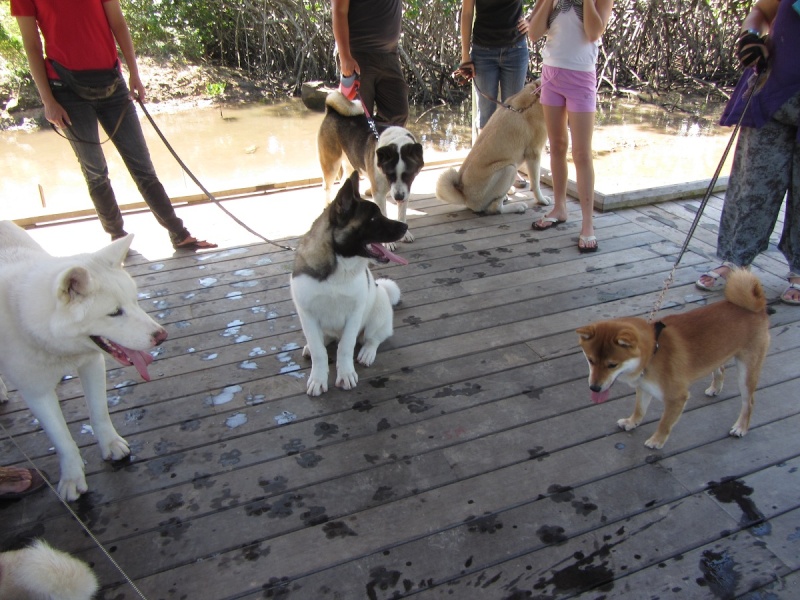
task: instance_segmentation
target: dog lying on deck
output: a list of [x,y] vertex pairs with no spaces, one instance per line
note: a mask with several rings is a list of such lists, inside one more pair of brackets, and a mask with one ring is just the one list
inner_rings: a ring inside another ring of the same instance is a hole
[[[350,170],[355,170],[365,175],[370,182],[373,199],[385,217],[387,196],[397,203],[399,221],[406,223],[407,206],[413,181],[424,165],[422,146],[408,129],[395,126],[386,128],[377,140],[369,126],[363,108],[359,102],[351,102],[338,90],[329,94],[326,100],[326,112],[318,133],[318,152],[323,175],[326,202],[330,203],[333,185],[338,178],[341,168],[349,163]],[[403,242],[413,242],[414,236],[407,230],[403,238]],[[392,242],[389,247],[392,251],[395,246]],[[345,176],[350,174],[345,167]]]
[[707,396],[716,396],[722,389],[725,364],[732,358],[737,363],[742,406],[738,419],[730,430],[730,436],[742,437],[748,431],[754,403],[754,394],[770,341],[769,324],[764,291],[758,279],[747,270],[736,270],[728,278],[725,290],[725,300],[681,314],[668,315],[654,325],[641,318],[632,317],[602,321],[577,329],[580,344],[589,364],[589,384],[592,402],[601,403],[608,399],[610,388],[618,378],[636,389],[636,400],[634,410],[630,417],[618,420],[618,425],[626,431],[634,429],[642,422],[652,396],[663,401],[664,411],[656,431],[645,443],[648,448],[661,449],[683,411],[688,398],[690,383],[709,373],[713,373],[711,386],[704,391]]
[[450,169],[441,174],[437,182],[436,196],[447,203],[463,205],[475,212],[483,212],[489,214],[526,212],[528,206],[526,202],[509,202],[508,193],[516,178],[518,165],[525,161],[527,165],[531,188],[536,202],[542,205],[552,204],[551,200],[543,196],[540,189],[540,171],[541,157],[547,138],[543,110],[539,100],[540,80],[527,84],[521,91],[511,97],[506,103],[510,108],[498,107],[488,121],[458,171]]
[[290,290],[306,340],[302,355],[311,357],[312,366],[307,385],[307,395],[318,396],[328,390],[328,359],[326,347],[332,340],[338,340],[336,385],[348,390],[356,386],[358,379],[353,362],[356,341],[360,337],[363,343],[357,358],[360,363],[368,367],[373,363],[379,345],[393,333],[393,306],[400,301],[400,289],[394,281],[384,278],[375,280],[369,267],[369,261],[408,263],[383,246],[401,239],[407,230],[407,224],[384,217],[376,204],[362,199],[358,193],[358,172],[353,172],[340,189],[335,199],[315,221],[298,245],[290,281]]

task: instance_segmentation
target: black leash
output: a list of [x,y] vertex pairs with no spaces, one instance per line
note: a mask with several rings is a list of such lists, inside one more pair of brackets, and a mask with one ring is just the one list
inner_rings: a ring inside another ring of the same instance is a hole
[[77,142],[93,145],[102,145],[112,140],[118,131],[131,105],[130,104],[126,104],[113,130],[105,141],[99,142],[85,140],[75,134],[71,126],[67,125],[67,129],[72,137],[70,138],[63,134],[55,124],[50,123],[51,128],[56,132],[56,134],[69,141],[79,141]]
[[690,241],[698,225],[703,212],[709,200],[729,152],[738,133],[745,115],[750,105],[753,95],[758,88],[762,77],[762,73],[757,73],[754,79],[741,115],[729,139],[720,161],[702,199],[693,222],[681,249],[668,277],[664,282],[664,286],[661,293],[648,317],[648,321],[652,321],[655,314],[660,308],[667,291],[674,280],[674,275],[680,262],[686,251]]
[[217,205],[220,209],[239,225],[249,232],[265,242],[285,250],[294,251],[294,248],[281,244],[267,238],[254,230],[237,217],[221,204],[217,198],[203,186],[175,151],[153,119],[140,98],[136,98],[145,115],[164,144],[182,168],[187,174],[211,201]]
[[[524,109],[518,109],[502,102],[482,91],[475,80],[474,71],[474,67],[467,70],[463,69],[467,65],[473,65],[475,64],[471,61],[461,64],[457,70],[452,74],[459,85],[464,85],[471,81],[476,90],[480,95],[503,108],[520,114],[532,106],[529,106]],[[541,90],[541,86],[540,86],[537,91]]]

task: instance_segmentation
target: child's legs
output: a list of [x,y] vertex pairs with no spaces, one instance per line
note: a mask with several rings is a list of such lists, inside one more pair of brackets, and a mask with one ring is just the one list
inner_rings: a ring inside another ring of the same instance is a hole
[[554,106],[542,104],[550,148],[550,166],[552,179],[554,204],[552,210],[547,214],[562,220],[566,220],[567,216],[566,196],[568,175],[567,154],[569,143],[566,106]]
[[582,223],[581,236],[593,235],[593,219],[594,183],[595,179],[593,166],[592,145],[595,112],[569,112],[569,126],[572,143],[572,156],[575,167],[577,188],[582,215]]
[[542,73],[543,86],[541,97],[550,144],[555,207],[550,214],[559,218],[566,218],[566,187],[568,175],[566,156],[569,144],[567,128],[571,135],[573,161],[575,166],[578,194],[582,212],[582,223],[581,236],[593,235],[594,174],[592,156],[592,141],[596,103],[596,76],[594,72],[583,72],[544,66]]

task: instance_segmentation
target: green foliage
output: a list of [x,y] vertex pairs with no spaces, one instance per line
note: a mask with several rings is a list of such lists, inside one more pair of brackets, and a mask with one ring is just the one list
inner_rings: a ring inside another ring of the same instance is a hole
[[174,57],[189,60],[199,60],[205,57],[209,24],[213,25],[215,19],[210,10],[218,4],[215,0],[198,1],[194,0],[177,1],[173,0],[122,0],[121,4],[138,53],[158,57]]
[[215,82],[211,83],[206,83],[206,94],[211,97],[215,97],[220,96],[224,94],[227,84],[224,82]]
[[14,18],[10,16],[9,7],[6,3],[0,5],[0,57],[14,74],[18,78],[27,73],[27,60],[24,51],[22,42],[16,22]]

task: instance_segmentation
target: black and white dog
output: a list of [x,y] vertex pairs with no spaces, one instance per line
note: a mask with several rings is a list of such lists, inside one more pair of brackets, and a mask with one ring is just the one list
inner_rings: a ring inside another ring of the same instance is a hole
[[[376,140],[369,125],[361,103],[350,101],[337,90],[329,94],[326,100],[326,113],[318,133],[318,152],[323,175],[326,202],[331,202],[332,188],[338,177],[345,158],[350,168],[345,167],[345,176],[349,175],[349,170],[355,170],[366,176],[371,184],[372,196],[385,217],[387,196],[398,204],[398,221],[406,222],[407,203],[409,199],[412,182],[424,165],[422,146],[407,129],[395,126],[387,127]],[[412,242],[415,238],[408,230],[403,238],[403,242]],[[394,249],[394,244],[389,244],[390,249]]]
[[327,206],[300,241],[297,249],[290,281],[291,293],[306,341],[302,354],[311,358],[312,366],[307,385],[307,395],[317,396],[328,390],[328,358],[326,346],[331,341],[338,340],[335,385],[347,390],[354,388],[359,380],[354,365],[355,344],[360,337],[361,345],[357,361],[366,366],[373,364],[379,344],[393,334],[393,306],[399,302],[400,290],[395,282],[385,278],[375,279],[369,267],[369,261],[387,263],[391,261],[407,264],[405,260],[389,251],[384,245],[400,240],[407,231],[407,224],[385,217],[375,203],[362,199],[358,192],[359,173],[353,172],[340,189],[334,201]]

